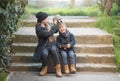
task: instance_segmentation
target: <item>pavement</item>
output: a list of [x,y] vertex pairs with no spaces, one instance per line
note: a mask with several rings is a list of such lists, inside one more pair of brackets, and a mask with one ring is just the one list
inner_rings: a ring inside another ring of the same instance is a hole
[[75,74],[71,74],[67,76],[68,75],[62,74],[64,75],[60,78],[56,77],[55,73],[49,73],[44,76],[39,76],[39,72],[19,72],[15,71],[17,72],[11,72],[8,76],[6,80],[7,81],[120,81],[120,73],[105,72],[78,72]]

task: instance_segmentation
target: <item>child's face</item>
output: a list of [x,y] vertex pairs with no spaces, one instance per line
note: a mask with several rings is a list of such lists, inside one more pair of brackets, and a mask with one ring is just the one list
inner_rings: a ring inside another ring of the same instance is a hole
[[61,33],[65,33],[66,31],[66,27],[63,25],[62,24],[60,28],[59,29],[60,34]]

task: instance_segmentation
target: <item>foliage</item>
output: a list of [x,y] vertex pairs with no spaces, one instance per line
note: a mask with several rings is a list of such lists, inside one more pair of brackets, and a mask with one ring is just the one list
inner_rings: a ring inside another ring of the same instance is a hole
[[101,12],[104,13],[106,4],[107,1],[105,0],[97,0],[96,2]]
[[100,13],[101,15],[101,13],[97,5],[92,5],[94,6],[89,7],[85,10],[83,11],[89,16],[98,16]]
[[[113,35],[113,40],[114,38],[113,44],[114,42],[114,48],[115,58],[118,69],[119,72],[120,70],[120,37],[119,37],[115,35]],[[120,31],[119,30],[119,32],[120,32]]]
[[8,69],[10,64],[10,58],[13,53],[12,50],[12,39],[11,39],[13,32],[17,30],[18,26],[17,28],[17,23],[20,18],[24,12],[24,10],[26,2],[25,0],[1,0],[0,3],[0,67],[3,67],[4,69]]
[[119,11],[120,13],[120,6],[119,6],[115,3],[114,3],[111,10],[110,14],[113,16],[117,15],[118,13]]
[[[111,12],[110,10],[110,15],[113,15],[111,16],[115,15],[114,16],[117,15],[119,11],[120,13],[120,0],[113,0],[112,5]],[[107,1],[108,0],[97,0],[97,4],[99,9],[104,16],[105,13],[105,9]]]
[[7,73],[6,75],[6,73],[3,69],[0,68],[0,81],[5,81]]
[[116,63],[118,67],[119,72],[120,70],[120,22],[117,21],[120,20],[120,17],[118,16],[114,17],[112,17],[108,16],[110,17],[106,16],[108,17],[104,16],[102,17],[100,17],[97,22],[96,25],[96,27],[98,27],[105,30],[111,34],[112,34],[113,38],[114,50]]
[[115,0],[115,1],[118,5],[119,7],[120,5],[120,0]]
[[27,6],[26,9],[26,11],[34,15],[35,14],[40,11],[42,11],[46,12],[50,15],[54,15],[59,14],[65,16],[65,15],[74,16],[72,15],[77,16],[97,16],[100,12],[97,6],[95,5],[94,5],[90,7],[75,7],[71,8],[70,6],[64,8],[60,8],[56,7],[52,8],[49,7],[39,8],[31,6]]
[[113,18],[108,16],[109,17],[104,16],[102,17],[100,17],[96,23],[96,27],[100,27],[102,29],[106,30],[110,33],[113,33],[113,29],[119,27],[119,23],[117,22],[118,21]]

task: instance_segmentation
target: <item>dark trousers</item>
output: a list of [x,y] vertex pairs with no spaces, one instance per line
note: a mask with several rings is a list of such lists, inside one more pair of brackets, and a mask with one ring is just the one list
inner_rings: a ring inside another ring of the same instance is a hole
[[59,57],[57,51],[57,47],[54,45],[50,46],[52,47],[47,47],[42,50],[42,67],[46,66],[48,61],[49,55],[50,54],[54,55],[53,56],[53,60],[55,65],[58,64],[60,64]]

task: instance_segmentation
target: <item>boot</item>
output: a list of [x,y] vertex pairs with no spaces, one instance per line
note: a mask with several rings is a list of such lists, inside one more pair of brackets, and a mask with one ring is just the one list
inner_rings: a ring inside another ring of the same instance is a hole
[[60,64],[57,64],[56,67],[56,76],[58,77],[62,77],[61,68]]
[[70,68],[71,72],[72,73],[76,73],[76,69],[74,64],[71,64]]
[[69,73],[69,69],[68,65],[64,65],[65,74],[69,74],[70,72]]
[[40,76],[42,76],[46,75],[47,71],[47,66],[41,68],[43,69],[40,71]]

